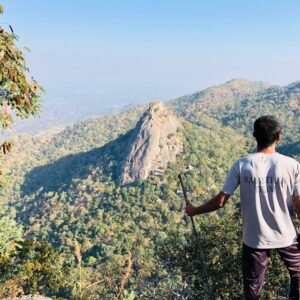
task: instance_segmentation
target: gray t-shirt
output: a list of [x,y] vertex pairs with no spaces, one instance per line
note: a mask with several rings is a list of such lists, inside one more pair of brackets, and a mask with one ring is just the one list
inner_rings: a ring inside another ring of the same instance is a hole
[[277,248],[285,247],[291,245],[297,234],[296,230],[291,218],[291,213],[293,206],[293,196],[300,196],[300,164],[292,158],[277,153],[269,154],[256,153],[241,158],[234,163],[229,172],[222,191],[231,196],[240,184],[241,209],[243,224],[243,241],[247,246],[260,249]]

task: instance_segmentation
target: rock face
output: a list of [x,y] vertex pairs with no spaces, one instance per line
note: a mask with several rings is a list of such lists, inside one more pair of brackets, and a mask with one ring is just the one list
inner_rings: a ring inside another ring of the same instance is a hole
[[126,151],[125,162],[121,176],[121,185],[132,181],[136,179],[145,179],[152,175],[163,175],[163,167],[167,165],[168,162],[175,160],[177,155],[182,151],[183,146],[178,129],[182,128],[180,121],[172,114],[167,109],[161,101],[156,100],[150,104],[148,109],[143,115],[132,132],[129,141],[128,149]]

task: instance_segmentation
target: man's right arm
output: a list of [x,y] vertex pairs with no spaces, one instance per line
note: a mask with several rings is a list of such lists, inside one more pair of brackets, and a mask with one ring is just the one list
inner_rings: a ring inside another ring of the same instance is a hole
[[218,195],[217,195],[202,205],[197,207],[195,207],[189,202],[186,207],[185,210],[188,215],[192,217],[193,216],[200,214],[206,213],[217,210],[225,205],[227,201],[234,192],[235,190],[238,186],[240,182],[239,160],[237,160],[232,166],[228,174],[225,182],[222,189],[221,190]]
[[185,209],[186,213],[190,216],[192,217],[196,215],[207,213],[214,211],[224,206],[230,197],[230,195],[228,195],[222,192],[220,192],[220,193],[202,205],[197,207],[193,206],[189,201]]

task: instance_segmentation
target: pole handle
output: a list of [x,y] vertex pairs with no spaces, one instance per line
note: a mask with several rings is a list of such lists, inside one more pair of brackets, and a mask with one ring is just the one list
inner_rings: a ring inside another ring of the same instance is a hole
[[182,189],[184,197],[186,204],[187,205],[188,205],[188,201],[189,203],[187,196],[187,195],[183,182],[181,175],[180,173],[178,176]]

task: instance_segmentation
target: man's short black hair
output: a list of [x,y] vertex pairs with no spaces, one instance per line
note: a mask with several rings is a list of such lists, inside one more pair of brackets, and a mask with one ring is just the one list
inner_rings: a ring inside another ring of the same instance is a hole
[[262,116],[255,121],[254,124],[254,130],[253,135],[257,141],[258,147],[262,149],[268,147],[274,143],[279,137],[280,134],[282,130],[282,125],[279,119],[273,116],[268,115],[266,116]]

